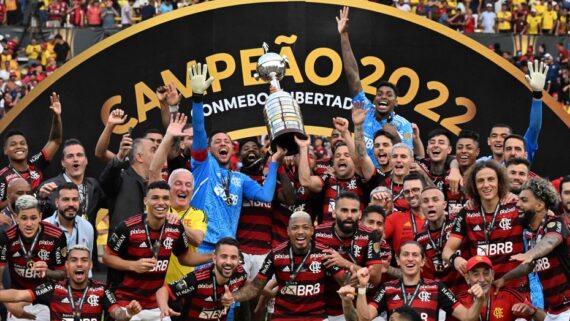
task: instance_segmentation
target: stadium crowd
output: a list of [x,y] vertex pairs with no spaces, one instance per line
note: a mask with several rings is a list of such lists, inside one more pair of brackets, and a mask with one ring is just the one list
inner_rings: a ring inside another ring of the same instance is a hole
[[[193,94],[191,110],[181,105],[181,96],[171,83],[156,89],[164,129],[150,130],[140,137],[124,134],[118,151],[108,150],[113,129],[127,120],[123,109],[112,110],[95,148],[95,157],[107,164],[98,178],[86,177],[86,147],[76,138],[64,137],[61,115],[66,109],[58,94],[51,95],[52,126],[45,146],[35,154],[28,150],[28,137],[25,131],[10,130],[3,134],[3,151],[10,161],[0,171],[0,302],[4,302],[8,320],[101,320],[103,316],[117,320],[402,320],[425,321],[448,320],[570,320],[570,176],[556,177],[530,170],[538,149],[542,118],[542,96],[550,66],[540,61],[528,61],[529,101],[529,127],[523,135],[513,132],[508,124],[494,124],[486,140],[492,155],[480,155],[480,146],[486,142],[477,131],[464,129],[456,139],[443,129],[434,129],[422,138],[418,127],[397,113],[397,86],[381,81],[372,100],[364,94],[348,31],[349,8],[342,9],[337,19],[344,69],[353,101],[351,119],[336,117],[330,137],[294,137],[298,150],[293,153],[256,136],[236,142],[224,132],[205,132],[203,104],[213,78],[208,76],[207,66],[197,63],[189,71]],[[62,174],[45,178],[44,171],[56,154],[61,153]],[[105,284],[91,278],[95,264],[108,270]],[[104,208],[108,210],[105,221],[97,214]]]

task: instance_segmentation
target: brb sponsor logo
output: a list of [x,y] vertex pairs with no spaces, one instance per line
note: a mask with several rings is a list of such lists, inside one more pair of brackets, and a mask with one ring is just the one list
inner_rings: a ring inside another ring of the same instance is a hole
[[315,284],[307,284],[291,285],[285,286],[281,289],[280,293],[284,295],[305,296],[312,296],[320,294],[321,286],[320,282]]

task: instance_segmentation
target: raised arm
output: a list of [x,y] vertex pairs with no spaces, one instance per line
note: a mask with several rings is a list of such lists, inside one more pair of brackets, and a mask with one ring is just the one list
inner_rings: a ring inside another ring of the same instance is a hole
[[[481,310],[483,306],[485,299],[485,295],[484,291],[479,284],[474,284],[468,291],[474,298],[474,302],[472,306],[468,309],[461,304],[454,309],[452,314],[455,318],[459,320],[470,321],[474,321],[479,320]],[[447,288],[445,291],[449,291]],[[493,295],[492,293],[488,295]],[[489,291],[489,289],[486,290]]]
[[207,156],[207,135],[204,123],[203,100],[203,95],[214,79],[213,77],[207,78],[207,65],[199,63],[192,66],[192,67],[189,71],[191,79],[191,83],[193,92],[192,121],[192,125],[194,129],[194,135],[192,147],[193,158],[197,161],[204,161]]
[[362,89],[357,62],[353,53],[350,42],[348,32],[349,8],[345,6],[340,12],[339,17],[336,17],[338,30],[340,35],[343,67],[349,87],[349,92],[352,97],[356,96]]
[[[357,297],[356,309],[359,320],[364,321],[370,321],[378,316],[378,311],[373,307],[368,304],[367,300],[366,291],[370,276],[369,272],[367,268],[361,268],[356,272],[358,280]],[[381,288],[376,295],[376,297],[380,295],[383,296],[384,289]]]
[[54,92],[50,98],[51,104],[50,108],[53,113],[52,124],[48,141],[44,147],[47,157],[51,161],[57,152],[62,142],[63,132],[61,115],[62,109],[60,101],[59,95]]
[[312,175],[308,159],[308,150],[310,143],[310,138],[304,139],[304,140],[295,136],[295,140],[299,147],[299,165],[298,172],[299,180],[302,186],[309,189],[312,193],[317,193],[321,192],[323,185],[322,180],[317,176]]
[[150,165],[149,172],[149,183],[158,180],[162,180],[161,171],[163,165],[167,160],[168,156],[177,137],[182,137],[188,134],[183,134],[183,129],[187,121],[187,116],[179,112],[175,117],[170,115],[170,123],[168,127],[165,135],[162,141],[154,155]]
[[525,76],[533,92],[533,98],[530,112],[529,125],[524,136],[527,147],[527,158],[531,163],[538,148],[538,139],[540,134],[542,123],[542,91],[545,85],[547,73],[549,68],[544,62],[540,62],[535,59],[534,64],[528,61],[529,74]]
[[160,104],[161,114],[161,118],[164,129],[168,127],[170,123],[171,115],[175,116],[178,112],[179,108],[179,104],[181,100],[181,96],[175,87],[173,81],[165,86],[157,87],[156,94]]
[[263,279],[256,277],[239,290],[235,292],[231,295],[234,301],[241,302],[248,301],[256,296],[261,292],[268,281]]
[[114,129],[117,125],[124,123],[127,118],[127,116],[122,109],[116,109],[110,112],[107,122],[97,142],[95,149],[95,156],[101,160],[107,162],[111,160],[116,154],[107,149]]
[[376,169],[372,160],[369,156],[367,151],[364,136],[364,131],[363,126],[366,116],[369,111],[365,109],[363,103],[358,101],[353,102],[352,115],[352,120],[354,124],[354,140],[356,152],[356,162],[361,170],[362,175],[367,181],[371,179],[375,173]]

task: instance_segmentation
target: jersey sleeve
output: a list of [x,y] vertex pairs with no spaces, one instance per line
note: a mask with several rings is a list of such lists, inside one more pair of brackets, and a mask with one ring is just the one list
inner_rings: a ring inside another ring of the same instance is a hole
[[3,232],[0,232],[0,267],[6,266],[8,262],[8,255],[9,241],[5,231],[1,231]]
[[373,232],[371,232],[369,238],[367,248],[366,260],[366,264],[367,266],[381,263],[380,252],[380,241],[377,233]]
[[189,227],[194,230],[198,230],[204,232],[202,233],[206,233],[208,222],[207,216],[203,210],[196,210],[191,213],[190,222],[191,226]]
[[29,159],[29,163],[35,167],[39,170],[44,170],[49,164],[49,160],[46,152],[43,148],[41,151],[34,155]]
[[190,273],[185,276],[177,281],[170,283],[167,287],[170,296],[174,301],[178,298],[183,296],[190,295],[197,290],[197,281],[194,273]]
[[440,308],[445,311],[447,315],[451,315],[454,309],[461,304],[452,291],[447,288],[446,285],[441,282],[439,282],[438,300]]
[[47,263],[51,269],[58,270],[65,270],[65,263],[67,256],[68,252],[67,245],[67,239],[65,233],[61,233],[61,235],[55,242],[54,249],[51,254],[52,264]]
[[105,289],[102,303],[103,309],[109,312],[109,313],[113,310],[114,310],[113,306],[117,306],[118,305],[117,300],[113,292],[108,289]]
[[373,300],[368,304],[372,306],[377,309],[377,314],[379,315],[383,312],[387,310],[387,307],[385,298],[385,294],[386,292],[384,284],[381,284],[378,291],[377,292],[374,296]]
[[568,237],[568,229],[559,217],[555,217],[557,218],[550,219],[547,223],[544,230],[545,235],[551,234],[556,235],[560,237],[565,241]]
[[257,275],[260,278],[267,281],[268,280],[273,276],[275,271],[274,262],[274,254],[272,250],[267,256],[262,266]]
[[176,241],[173,248],[173,254],[177,256],[179,256],[183,254],[187,251],[190,244],[183,225],[180,223],[179,225],[178,223],[178,228],[180,235]]
[[386,219],[384,229],[384,237],[387,241],[391,240],[394,233],[396,215],[398,215],[397,213],[395,214],[389,215]]
[[452,224],[452,227],[450,236],[452,236],[463,240],[467,234],[467,228],[465,219],[466,215],[466,210],[462,209],[456,217]]
[[7,198],[7,184],[6,180],[4,176],[0,176],[0,199],[1,201],[5,201]]
[[32,300],[33,304],[43,304],[49,306],[52,299],[55,287],[53,283],[51,282],[47,282],[37,286],[31,290],[32,294]]
[[110,251],[110,254],[118,256],[122,256],[127,253],[128,244],[129,232],[124,222],[119,224],[119,225],[115,230],[108,238],[107,247]]

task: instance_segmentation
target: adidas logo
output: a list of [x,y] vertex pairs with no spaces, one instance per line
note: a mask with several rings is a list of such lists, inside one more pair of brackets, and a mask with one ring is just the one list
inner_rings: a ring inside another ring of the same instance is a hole
[[68,298],[69,297],[66,297],[60,302],[63,303],[69,304],[70,302]]
[[291,272],[289,266],[285,266],[285,268],[283,268],[282,272]]
[[17,252],[12,256],[13,258],[20,257],[21,257],[20,253],[18,252]]
[[393,298],[392,300],[394,301],[401,300],[401,299],[397,293]]
[[428,243],[426,247],[426,250],[432,249],[432,248],[431,244]]
[[139,248],[147,248],[148,247],[145,242],[142,242],[139,246]]
[[210,296],[208,297],[203,301],[212,302],[213,300],[211,296]]
[[481,231],[481,229],[479,225],[476,225],[473,229],[473,231]]

